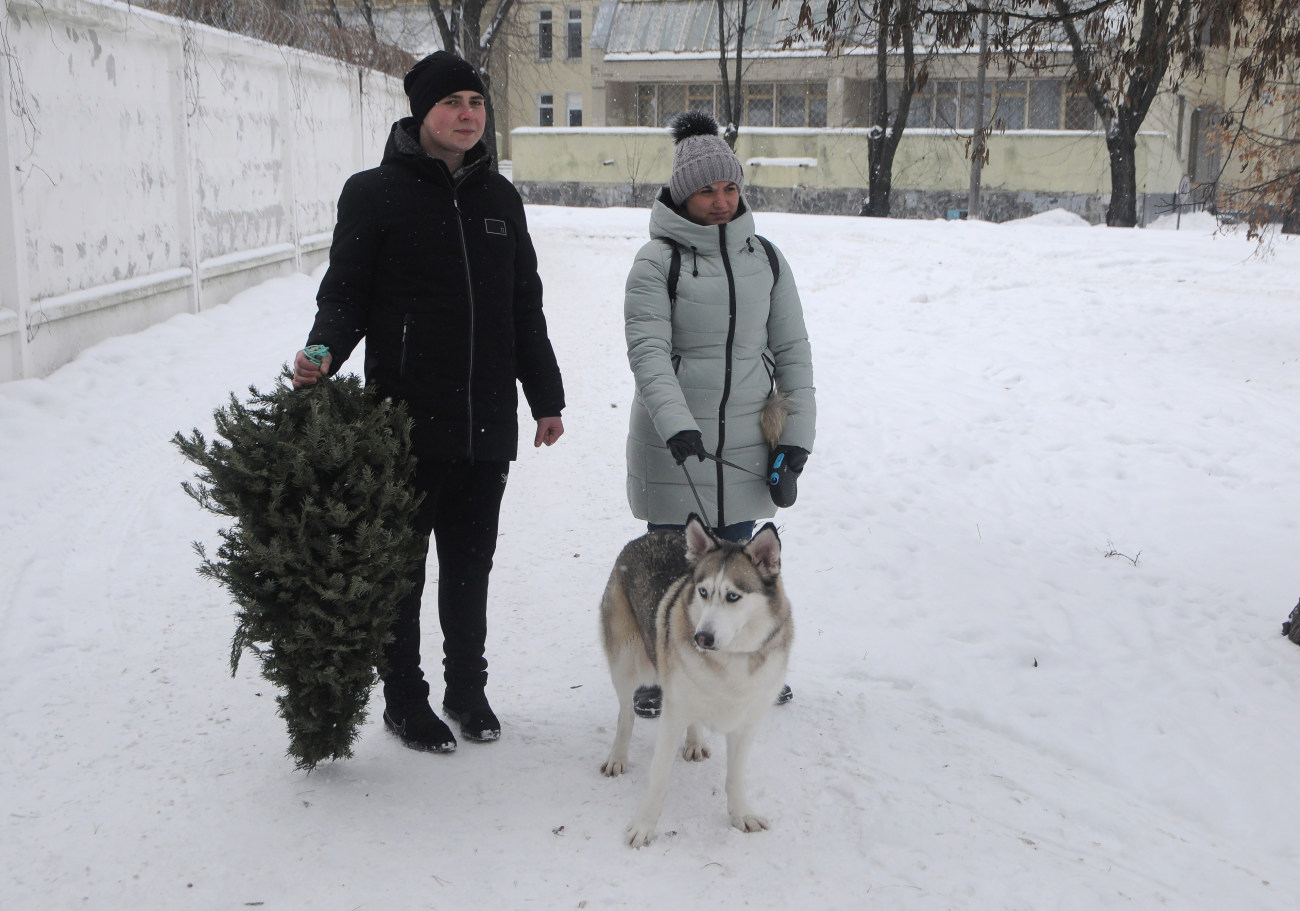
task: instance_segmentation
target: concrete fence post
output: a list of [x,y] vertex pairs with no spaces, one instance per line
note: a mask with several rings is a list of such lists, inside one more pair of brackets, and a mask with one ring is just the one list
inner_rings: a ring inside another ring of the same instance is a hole
[[[19,189],[25,173],[21,171],[24,149],[35,137],[29,135],[36,127],[31,121],[23,122],[27,109],[22,97],[21,60],[15,55],[6,55],[0,62],[0,169],[4,173],[0,180],[0,380],[30,376],[27,322],[30,299],[25,242],[26,233]],[[0,39],[8,47],[10,26],[8,6],[0,7]]]
[[175,125],[174,165],[177,178],[175,207],[176,217],[176,236],[183,239],[182,266],[192,271],[188,304],[189,313],[198,313],[202,308],[202,292],[200,271],[197,214],[196,208],[198,203],[195,173],[193,142],[191,131],[191,106],[197,108],[198,92],[191,55],[189,25],[178,19],[175,34],[176,38],[168,52],[172,62],[170,102],[172,121]]
[[301,72],[294,74],[295,62],[287,57],[283,62],[279,82],[279,115],[281,134],[284,138],[281,144],[282,199],[288,222],[289,238],[294,248],[293,267],[295,272],[302,271],[302,234],[297,195],[297,128],[296,119],[299,115],[296,88],[301,89]]

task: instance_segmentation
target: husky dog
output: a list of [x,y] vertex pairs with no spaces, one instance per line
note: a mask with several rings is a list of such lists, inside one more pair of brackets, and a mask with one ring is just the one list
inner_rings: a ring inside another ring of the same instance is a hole
[[638,685],[657,684],[662,688],[662,709],[647,793],[626,832],[626,843],[635,848],[649,843],[662,810],[671,766],[685,733],[684,759],[698,762],[710,756],[701,732],[704,725],[725,734],[727,743],[726,793],[732,825],[748,833],[769,828],[768,821],[751,810],[745,794],[744,767],[760,723],[784,683],[793,637],[791,610],[780,579],[780,540],[770,521],[744,545],[716,539],[697,515],[691,514],[684,532],[655,531],[629,542],[620,553],[603,596],[600,611],[604,645],[619,703],[617,734],[601,772],[612,778],[625,772],[634,720],[633,695]]

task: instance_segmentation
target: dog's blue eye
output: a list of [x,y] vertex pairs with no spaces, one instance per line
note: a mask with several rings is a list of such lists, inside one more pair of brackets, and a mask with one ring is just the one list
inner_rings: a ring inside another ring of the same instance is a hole
[[698,590],[701,597],[707,599],[708,597],[708,591],[706,587],[701,586]]
[[728,592],[726,596],[726,601],[730,602],[734,602],[740,600],[741,596],[735,592]]

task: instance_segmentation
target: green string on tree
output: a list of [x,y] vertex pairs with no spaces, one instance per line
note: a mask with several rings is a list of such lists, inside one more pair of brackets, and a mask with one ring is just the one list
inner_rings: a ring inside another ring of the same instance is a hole
[[230,663],[233,677],[244,649],[259,657],[263,676],[282,690],[276,701],[289,730],[289,753],[298,768],[310,771],[322,760],[350,757],[393,623],[398,600],[410,590],[409,573],[426,554],[414,521],[421,496],[414,491],[409,419],[403,405],[379,399],[354,376],[342,376],[294,391],[287,366],[276,389],[265,394],[250,386],[247,404],[231,395],[229,404],[213,413],[219,440],[207,441],[197,428],[188,438],[177,432],[172,441],[198,468],[197,483],[183,483],[184,490],[205,510],[235,520],[223,531],[216,558],[211,560],[200,542],[193,544],[202,561],[197,571],[225,586],[238,606]]

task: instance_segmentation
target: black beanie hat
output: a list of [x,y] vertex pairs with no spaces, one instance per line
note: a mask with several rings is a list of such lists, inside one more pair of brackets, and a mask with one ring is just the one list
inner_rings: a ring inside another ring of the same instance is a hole
[[462,58],[446,51],[437,51],[416,63],[404,77],[404,88],[409,98],[412,115],[417,123],[421,123],[435,104],[449,95],[462,91],[471,91],[486,95],[485,87],[475,68]]

